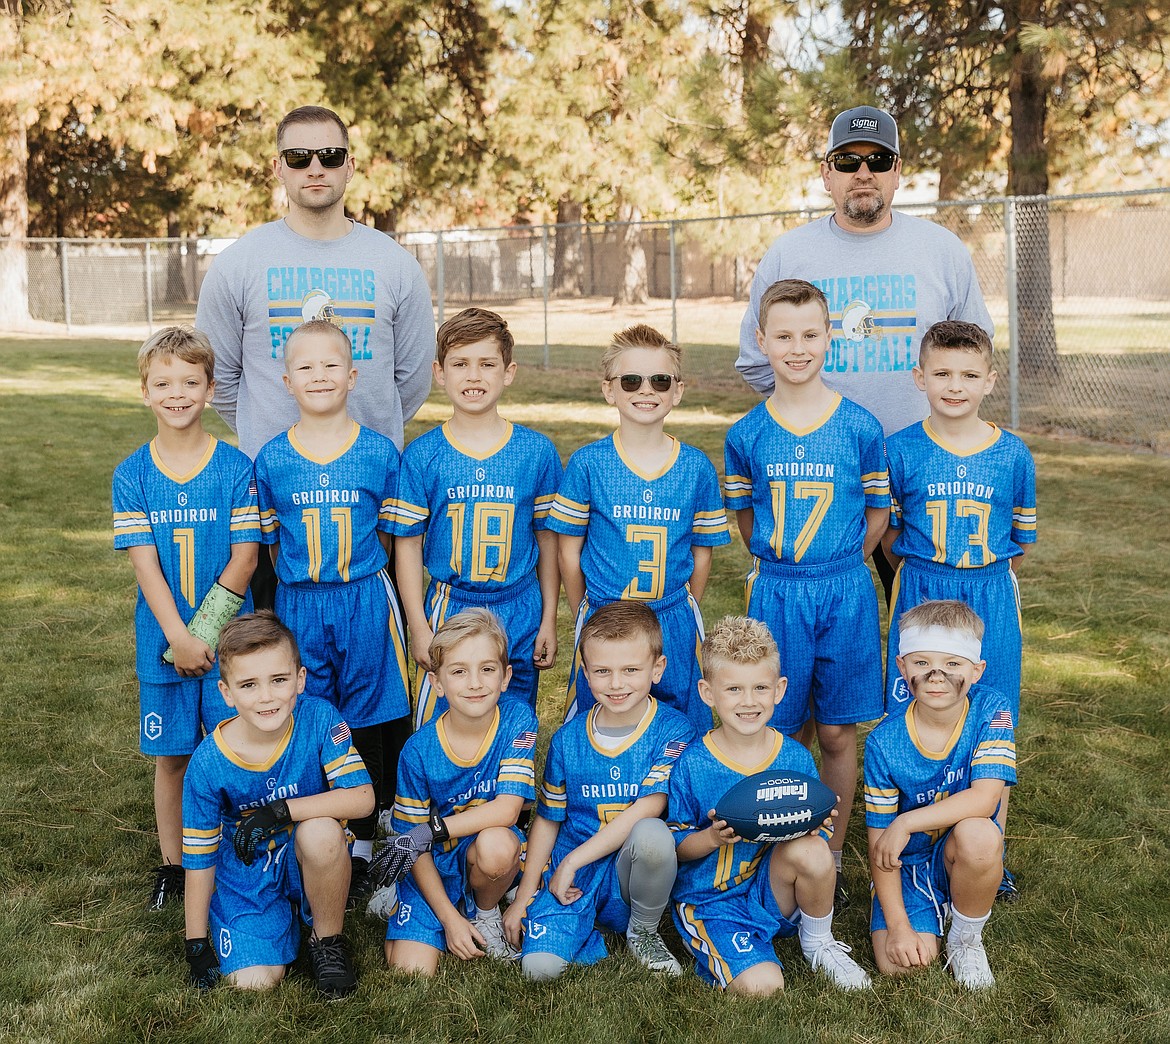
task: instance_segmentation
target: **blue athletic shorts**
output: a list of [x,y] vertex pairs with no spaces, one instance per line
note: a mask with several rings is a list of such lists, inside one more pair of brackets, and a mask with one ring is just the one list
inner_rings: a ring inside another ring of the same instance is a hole
[[[704,633],[702,615],[697,602],[685,587],[662,599],[645,603],[656,613],[663,633],[663,649],[668,662],[661,680],[651,687],[651,694],[661,702],[683,713],[702,735],[713,727],[712,710],[699,698],[697,682],[701,676],[700,657]],[[573,657],[570,673],[564,721],[568,721],[578,713],[587,713],[595,701],[589,686],[580,651],[580,632],[588,618],[606,602],[592,603],[587,594],[580,607],[576,618]]]
[[326,584],[278,584],[276,595],[276,614],[295,634],[307,675],[306,693],[324,698],[338,709],[352,729],[380,724],[406,716],[409,711],[405,634],[396,599],[386,572],[382,570],[368,577],[348,583]]
[[531,902],[526,915],[523,953],[552,953],[569,963],[592,965],[607,956],[607,948],[599,927],[624,934],[628,927],[630,908],[623,898],[619,878],[617,852],[576,871],[573,884],[584,893],[575,902],[564,906],[546,887],[551,874],[546,874],[544,885]]
[[[535,711],[540,673],[533,664],[535,643],[540,623],[542,603],[536,574],[501,593],[480,594],[453,587],[449,584],[432,581],[427,592],[425,608],[432,632],[437,632],[442,623],[462,610],[474,607],[486,607],[499,619],[508,638],[508,654],[513,673],[505,696],[523,698]],[[414,711],[414,727],[416,731],[445,711],[447,700],[434,691],[426,672],[421,671]]]
[[871,574],[860,556],[854,560],[817,566],[793,566],[756,560],[746,582],[747,615],[767,623],[779,647],[781,674],[788,679],[785,695],[773,714],[770,725],[789,735],[797,732],[813,712],[819,723],[837,725],[874,720],[883,716],[883,702],[880,629],[877,598]]
[[771,963],[784,967],[775,952],[773,940],[778,937],[789,937],[797,933],[800,917],[799,909],[789,918],[781,912],[771,887],[767,862],[762,862],[746,891],[730,895],[714,893],[701,904],[676,903],[673,910],[676,927],[695,957],[695,971],[703,981],[724,989],[740,974],[759,964]]
[[[445,931],[441,922],[420,892],[411,873],[397,883],[397,901],[390,911],[385,937],[389,941],[407,940],[424,944],[446,953]],[[431,854],[449,900],[465,917],[472,919],[477,911],[467,873],[467,852],[476,837],[459,838],[451,850]],[[519,843],[523,844],[525,835],[517,828],[511,827]]]
[[312,918],[303,889],[295,849],[295,827],[293,838],[279,848],[257,853],[256,861],[249,867],[240,862],[231,848],[231,838],[222,839],[209,915],[212,941],[218,954],[221,971],[226,975],[246,967],[287,965],[297,958],[301,935],[297,912],[306,925],[312,926]]
[[211,732],[222,721],[235,715],[235,711],[227,706],[218,688],[219,670],[215,669],[198,678],[186,678],[176,675],[176,681],[164,684],[139,683],[140,718],[140,751],[150,756],[179,756],[192,754],[205,734]]
[[1010,700],[1014,722],[1019,722],[1022,651],[1021,613],[1018,584],[1009,560],[1001,560],[983,568],[965,569],[908,559],[904,561],[895,576],[891,599],[892,609],[887,648],[886,713],[904,713],[912,696],[896,665],[899,645],[899,618],[901,614],[928,600],[951,599],[964,602],[982,619],[985,628],[981,655],[987,665],[979,684],[998,690]]

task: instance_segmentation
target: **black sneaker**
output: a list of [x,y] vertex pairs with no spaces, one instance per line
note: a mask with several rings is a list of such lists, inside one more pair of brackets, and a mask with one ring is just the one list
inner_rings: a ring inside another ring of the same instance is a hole
[[998,903],[1011,904],[1017,902],[1020,897],[1020,890],[1015,877],[1005,866],[1001,882],[998,887],[995,899]]
[[363,902],[369,899],[373,892],[373,882],[370,875],[370,862],[362,857],[351,857],[351,880],[349,886],[346,909],[350,911],[356,910]]
[[837,871],[834,895],[834,913],[839,913],[849,907],[850,901],[848,893],[844,885],[843,875],[841,871]]
[[309,959],[312,976],[319,990],[330,1000],[341,999],[354,991],[357,982],[344,936],[338,934],[321,939],[312,936],[309,941]]
[[148,910],[156,912],[161,911],[169,901],[181,901],[184,894],[185,875],[182,866],[173,864],[167,864],[156,868],[154,884],[148,905]]

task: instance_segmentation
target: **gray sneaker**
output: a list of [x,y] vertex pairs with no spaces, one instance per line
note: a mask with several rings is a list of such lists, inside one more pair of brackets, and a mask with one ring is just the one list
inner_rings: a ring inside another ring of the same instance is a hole
[[643,966],[654,972],[662,972],[669,976],[679,976],[684,973],[680,964],[666,946],[659,933],[656,926],[645,925],[631,920],[626,935],[627,944],[630,951]]
[[823,972],[840,990],[858,990],[871,988],[872,984],[869,974],[849,956],[852,948],[838,940],[830,938],[813,951],[805,954],[810,965],[814,970]]
[[995,986],[995,979],[990,969],[988,960],[981,936],[968,932],[948,934],[946,945],[947,954],[946,967],[950,967],[958,985],[977,991]]

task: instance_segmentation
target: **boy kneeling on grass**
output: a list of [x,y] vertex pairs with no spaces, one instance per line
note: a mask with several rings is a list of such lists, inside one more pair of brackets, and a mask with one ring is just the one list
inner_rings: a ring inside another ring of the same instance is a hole
[[[520,870],[523,833],[515,826],[524,807],[535,801],[534,755],[537,733],[537,717],[525,699],[500,699],[511,678],[507,635],[492,612],[480,607],[459,612],[442,623],[429,647],[429,682],[448,708],[407,740],[400,759],[392,825],[396,835],[388,847],[390,859],[376,858],[371,870],[380,886],[397,879],[397,901],[390,910],[384,951],[390,969],[434,976],[444,951],[466,961],[486,956],[508,960],[518,955],[507,942],[499,904]],[[410,865],[410,875],[398,877]]]
[[928,966],[937,958],[948,909],[952,923],[946,938],[947,963],[960,986],[982,990],[995,984],[981,937],[1003,874],[1003,836],[995,818],[1006,787],[1016,784],[1014,726],[1009,696],[977,684],[986,666],[980,655],[984,624],[968,606],[958,600],[927,601],[901,615],[897,666],[913,697],[904,715],[888,715],[866,739],[864,766],[866,821],[869,832],[869,860],[874,889],[871,928],[876,963],[882,974],[901,975]]
[[182,802],[185,891],[186,957],[194,985],[211,988],[222,973],[234,987],[263,990],[276,986],[298,954],[301,934],[295,911],[310,929],[309,954],[311,973],[320,990],[332,999],[351,993],[357,984],[342,931],[350,873],[350,857],[343,820],[370,814],[375,799],[369,776],[351,741],[350,729],[333,706],[323,700],[302,695],[306,678],[293,634],[268,610],[235,618],[224,627],[219,638],[220,692],[237,715],[219,725],[195,750],[186,773]]

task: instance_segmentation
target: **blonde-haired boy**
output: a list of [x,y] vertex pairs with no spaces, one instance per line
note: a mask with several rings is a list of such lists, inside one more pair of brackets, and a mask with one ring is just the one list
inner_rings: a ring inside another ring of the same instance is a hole
[[779,651],[765,623],[746,617],[727,617],[715,624],[703,645],[704,676],[700,683],[700,696],[715,712],[720,724],[684,751],[671,775],[668,820],[676,839],[679,868],[673,895],[675,923],[695,957],[699,978],[735,994],[770,995],[784,987],[783,965],[776,958],[774,938],[798,935],[802,952],[812,968],[821,971],[841,990],[869,988],[869,975],[849,956],[850,949],[832,936],[835,865],[822,831],[772,845],[744,841],[714,813],[721,796],[746,776],[773,770],[796,771],[816,778],[816,769],[808,749],[767,724],[786,691],[786,679],[780,675]]
[[[683,397],[681,350],[656,330],[641,323],[616,333],[602,359],[602,395],[619,413],[618,431],[573,453],[549,517],[549,528],[557,532],[561,573],[577,633],[593,611],[620,598],[645,601],[658,615],[663,630],[666,668],[652,695],[686,715],[700,728],[710,727],[710,713],[695,696],[700,672],[696,652],[703,633],[700,603],[709,573],[712,547],[731,542],[715,469],[705,454],[664,432],[665,419]],[[593,706],[577,642],[570,675],[565,720]]]
[[947,963],[961,986],[980,990],[995,985],[981,937],[1003,874],[1003,837],[994,815],[1016,780],[1014,722],[1010,697],[978,684],[987,667],[982,655],[983,623],[966,604],[952,599],[920,604],[901,616],[896,666],[913,697],[904,714],[888,715],[867,737],[864,763],[866,812],[873,891],[871,930],[877,968],[885,975],[899,975],[927,966],[937,958],[948,910],[952,922],[946,937]]
[[447,703],[447,709],[407,740],[400,758],[392,827],[398,836],[390,844],[413,862],[412,873],[397,882],[397,902],[389,911],[385,949],[389,967],[433,976],[444,951],[466,961],[486,955],[508,959],[514,955],[505,938],[499,903],[519,870],[523,836],[515,825],[523,808],[535,798],[534,757],[537,725],[535,714],[524,700],[500,700],[511,679],[507,638],[495,617],[485,608],[471,608],[445,620],[429,647],[431,683]]
[[136,668],[139,685],[141,751],[155,758],[154,805],[162,857],[148,906],[154,910],[183,895],[181,795],[185,768],[202,735],[231,714],[218,691],[219,671],[214,649],[220,627],[241,608],[250,609],[248,583],[257,562],[260,528],[251,463],[240,451],[214,438],[203,426],[202,415],[214,391],[214,354],[206,336],[188,326],[171,326],[156,332],[141,345],[137,360],[143,399],[157,421],[157,435],[116,467],[112,484],[114,547],[127,550],[139,587],[135,616]]

